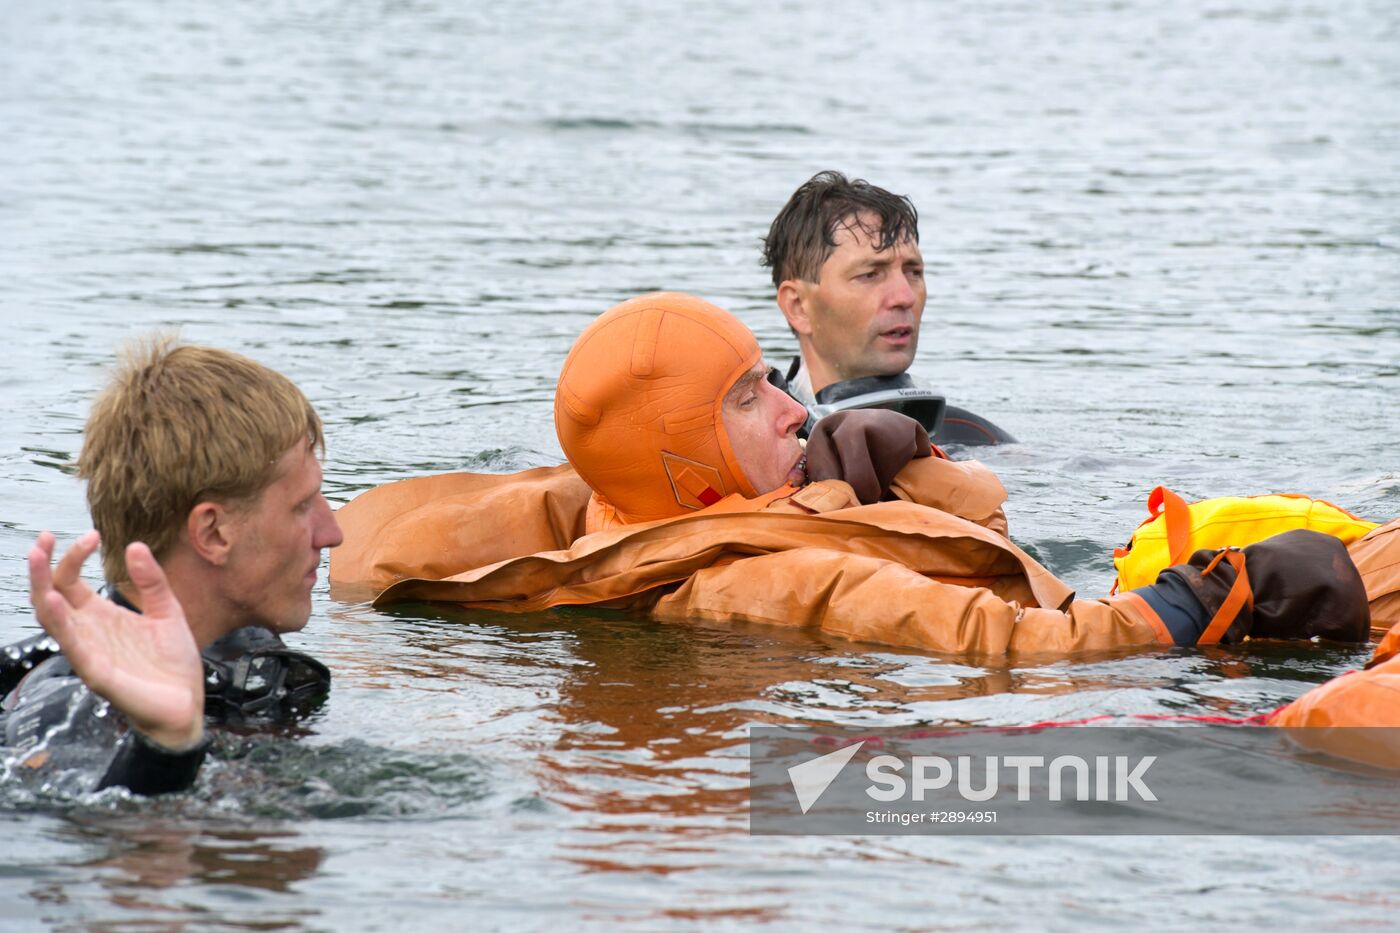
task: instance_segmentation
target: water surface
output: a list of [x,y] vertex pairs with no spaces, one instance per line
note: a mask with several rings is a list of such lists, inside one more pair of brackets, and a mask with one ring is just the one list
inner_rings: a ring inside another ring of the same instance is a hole
[[[916,377],[1002,424],[1025,442],[984,455],[1009,488],[1012,535],[1086,596],[1107,590],[1110,551],[1140,519],[1150,487],[1164,482],[1188,497],[1287,490],[1322,496],[1375,519],[1400,514],[1395,417],[1400,408],[1400,15],[1390,2],[996,2],[660,6],[639,3],[474,5],[402,0],[284,4],[10,3],[0,17],[0,315],[10,339],[0,373],[0,637],[31,633],[22,558],[41,528],[70,538],[88,527],[73,464],[87,407],[120,340],[159,327],[247,353],[296,379],[327,420],[327,487],[338,502],[387,479],[453,469],[505,472],[561,460],[549,416],[554,380],[574,335],[603,308],[654,287],[693,291],[736,311],[775,360],[795,352],[758,261],[760,236],[791,190],[817,170],[837,167],[912,196],[920,210],[930,293]],[[940,658],[758,627],[674,626],[584,610],[521,617],[416,605],[385,613],[318,595],[311,623],[295,643],[334,669],[334,698],[304,736],[232,740],[192,795],[153,802],[0,791],[5,918],[18,925],[329,929],[439,926],[688,928],[703,920],[857,928],[1309,925],[1390,922],[1395,910],[1392,839],[1084,838],[749,838],[743,729],[751,723],[1006,724],[1109,713],[1257,713],[1276,707],[1366,655],[1311,646],[1149,653],[1029,666]]]

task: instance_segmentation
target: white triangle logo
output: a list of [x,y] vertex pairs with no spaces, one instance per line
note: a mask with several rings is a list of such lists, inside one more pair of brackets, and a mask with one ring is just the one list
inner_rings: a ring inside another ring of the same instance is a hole
[[863,740],[833,752],[788,769],[788,774],[804,816],[823,794],[849,761],[864,744]]

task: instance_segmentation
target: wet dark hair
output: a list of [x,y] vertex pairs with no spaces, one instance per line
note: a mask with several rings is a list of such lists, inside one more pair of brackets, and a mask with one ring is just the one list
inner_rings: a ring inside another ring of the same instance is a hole
[[[868,236],[876,237],[876,250],[882,251],[907,238],[918,243],[918,212],[908,197],[894,194],[860,179],[850,180],[837,171],[822,171],[798,188],[775,218],[764,241],[763,265],[771,267],[774,287],[789,279],[818,282],[821,268],[834,249],[836,229],[853,223]],[[873,214],[877,223],[868,226],[857,219],[863,214]]]

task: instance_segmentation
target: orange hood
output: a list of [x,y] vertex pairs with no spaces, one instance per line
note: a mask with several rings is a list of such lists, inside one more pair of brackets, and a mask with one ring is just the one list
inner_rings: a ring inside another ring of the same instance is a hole
[[738,378],[761,361],[761,351],[751,332],[727,311],[693,296],[676,293],[654,293],[627,300],[599,316],[577,339],[561,371],[555,398],[555,426],[563,451],[575,470],[623,523],[653,521],[701,509],[735,492],[749,498],[759,495],[742,471],[723,426],[722,407],[726,395]]

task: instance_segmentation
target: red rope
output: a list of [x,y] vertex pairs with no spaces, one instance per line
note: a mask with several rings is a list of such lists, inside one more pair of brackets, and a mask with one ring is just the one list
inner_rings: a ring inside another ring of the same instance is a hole
[[[1044,721],[1022,725],[987,727],[987,731],[1016,732],[1085,725],[1090,723],[1122,718],[1164,722],[1185,722],[1206,724],[1248,726],[1263,726],[1276,711],[1256,714],[1243,717],[1234,717],[1218,715],[1160,714],[1141,713],[1118,716],[1111,714],[1101,714],[1074,720]],[[964,734],[976,727],[958,727],[938,730],[928,730],[900,733],[897,738],[906,739],[940,738]],[[877,747],[883,746],[885,736],[869,736],[858,739],[840,740],[832,736],[819,736],[814,741],[816,745],[846,745],[861,741]]]

